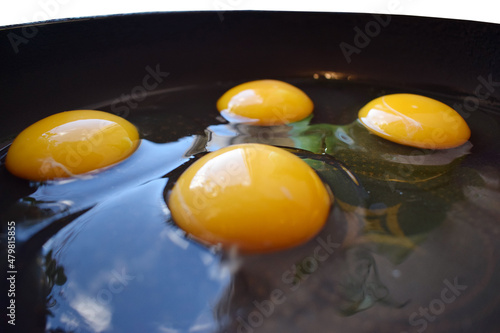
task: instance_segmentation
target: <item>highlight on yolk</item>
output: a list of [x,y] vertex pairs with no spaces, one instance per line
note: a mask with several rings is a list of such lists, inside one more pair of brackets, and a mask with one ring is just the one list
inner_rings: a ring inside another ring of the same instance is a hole
[[385,139],[401,144],[420,148],[435,149],[446,149],[459,146],[467,142],[471,133],[466,121],[453,109],[447,105],[431,98],[413,94],[394,94],[380,97],[373,100],[367,104],[359,111],[358,119],[369,131]]
[[280,148],[259,144],[242,144],[224,148],[204,156],[194,163],[181,175],[171,192],[168,203],[174,221],[191,236],[205,243],[215,245],[220,244],[226,248],[235,247],[243,252],[250,253],[263,253],[292,247],[304,243],[316,235],[324,225],[328,216],[332,199],[324,184],[314,170],[298,157]]
[[233,122],[245,123],[255,125],[269,126],[286,124],[302,120],[311,114],[314,106],[312,101],[303,91],[292,85],[278,80],[258,80],[241,84],[227,91],[217,102],[217,108],[226,119]]
[[123,118],[106,112],[90,110],[75,110],[52,115],[33,124],[21,132],[12,143],[6,156],[6,167],[12,174],[25,179],[40,181],[71,176],[110,166],[128,157],[137,148],[139,141],[139,135],[136,127]]

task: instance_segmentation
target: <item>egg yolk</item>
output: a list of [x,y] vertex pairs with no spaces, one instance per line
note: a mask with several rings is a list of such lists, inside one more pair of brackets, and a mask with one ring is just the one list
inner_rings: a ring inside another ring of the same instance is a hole
[[237,247],[240,251],[250,253],[263,253],[292,247],[305,242],[315,236],[325,224],[331,205],[331,197],[325,186],[313,169],[298,157],[280,148],[259,144],[242,144],[224,148],[200,158],[181,175],[171,192],[168,203],[174,221],[189,234],[202,242],[214,245],[219,244],[226,248]]
[[281,81],[273,80],[259,80],[241,84],[227,91],[217,102],[217,108],[226,119],[232,122],[247,123],[247,124],[268,126],[281,125],[302,120],[311,114],[313,110],[313,103],[309,97],[301,90],[292,85]]
[[470,137],[470,129],[462,117],[453,109],[447,105],[431,98],[413,94],[395,94],[378,97],[367,104],[359,111],[358,119],[369,131],[385,139],[401,144],[420,148],[435,149],[445,149],[459,146],[467,142]]
[[137,148],[139,141],[138,130],[131,123],[120,117],[106,112],[89,110],[77,110],[64,112],[52,115],[33,124],[21,132],[12,143],[6,156],[6,167],[12,174],[25,179],[40,181],[76,175],[112,165],[128,157]]

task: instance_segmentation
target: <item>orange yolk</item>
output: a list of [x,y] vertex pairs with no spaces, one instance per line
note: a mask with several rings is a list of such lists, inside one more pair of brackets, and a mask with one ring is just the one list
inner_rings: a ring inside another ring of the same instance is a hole
[[380,97],[373,100],[364,106],[359,112],[358,117],[360,122],[371,132],[385,139],[401,144],[420,148],[435,149],[445,149],[460,146],[469,140],[471,132],[467,124],[461,116],[453,109],[447,105],[431,98],[412,94],[394,94]]
[[236,247],[243,252],[258,253],[274,251],[288,248],[304,243],[316,235],[324,225],[328,215],[332,199],[325,186],[313,169],[298,157],[280,148],[259,144],[242,144],[224,148],[204,156],[187,169],[177,181],[168,199],[168,203],[174,221],[191,236],[205,243],[214,245],[219,244],[226,248]]
[[259,80],[241,84],[227,91],[217,102],[217,108],[225,118],[232,122],[247,123],[247,124],[268,126],[281,125],[302,120],[311,114],[314,106],[310,98],[301,90],[292,85],[281,81],[273,80]]
[[20,133],[13,142],[9,149],[6,159],[6,167],[12,174],[25,179],[40,181],[77,175],[112,165],[126,158],[134,152],[138,145],[139,139],[138,131],[131,123],[120,117],[106,112],[87,110],[78,110],[54,114],[33,124]]

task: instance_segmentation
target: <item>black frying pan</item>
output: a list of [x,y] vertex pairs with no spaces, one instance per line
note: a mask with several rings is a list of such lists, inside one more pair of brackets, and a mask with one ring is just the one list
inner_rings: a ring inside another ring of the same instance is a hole
[[[437,96],[451,94],[465,102],[468,97],[477,97],[477,87],[482,84],[490,93],[487,98],[475,98],[478,104],[473,111],[483,109],[497,117],[500,94],[500,30],[499,25],[475,22],[391,15],[320,13],[246,12],[197,12],[125,15],[61,21],[1,28],[0,33],[1,138],[3,147],[26,126],[50,114],[72,109],[99,108],[129,116],[130,109],[112,110],[113,101],[131,93],[131,87],[141,84],[146,72],[157,78],[160,91],[185,86],[217,86],[224,82],[239,82],[263,78],[308,78],[315,74],[332,73],[342,80],[350,80],[367,84],[383,84],[404,91],[434,91]],[[357,311],[330,309],[329,304],[342,301],[330,295],[329,285],[315,284],[316,298],[298,293],[290,294],[289,306],[276,307],[266,324],[256,324],[270,311],[265,302],[273,290],[272,275],[274,266],[278,274],[288,267],[278,264],[286,261],[279,255],[270,255],[267,264],[259,264],[259,258],[250,258],[221,295],[218,303],[207,305],[205,315],[215,314],[222,332],[278,332],[282,331],[353,332],[494,332],[500,331],[498,285],[492,278],[499,277],[498,259],[499,241],[497,215],[490,218],[483,231],[489,238],[477,250],[459,254],[492,258],[485,267],[466,269],[485,269],[484,279],[476,281],[480,288],[463,298],[440,316],[399,316],[401,308],[410,314],[421,306],[406,299],[393,299],[370,295],[390,305],[388,309],[358,305]],[[78,216],[70,215],[57,226],[47,226],[19,246],[17,327],[1,324],[13,331],[43,332],[50,314],[44,310],[45,292],[36,281],[44,276],[32,263],[42,244]],[[113,320],[115,331],[120,331],[119,321],[127,323],[129,331],[168,331],[178,318],[166,316],[153,329],[144,314],[155,311],[168,313],[169,308],[137,309],[137,317],[131,319],[116,309]],[[423,270],[428,275],[437,274],[460,290],[460,283],[432,266],[422,263],[407,270],[416,273],[405,288],[415,288],[424,295],[428,289],[418,283]],[[2,198],[6,203],[13,191],[19,197],[30,195],[31,188],[27,182],[7,177],[8,183],[1,184]],[[473,142],[493,166],[500,161],[499,143],[486,140]],[[378,268],[381,276],[366,276],[365,280],[373,285],[366,293],[385,293],[384,286],[375,287],[389,272],[383,266]],[[82,326],[69,324],[64,327],[52,327],[51,332],[79,332],[106,326]],[[346,253],[362,266],[375,260],[363,253]],[[150,294],[137,294],[138,299],[151,298],[151,304],[164,304],[155,300],[163,291],[158,289]],[[180,294],[172,307],[180,307],[190,312],[189,300]],[[55,262],[52,285],[67,283],[57,273]],[[492,123],[485,131],[495,132],[499,124]],[[214,327],[199,325],[200,332],[210,331]],[[2,225],[12,217],[1,213]],[[297,250],[290,257],[301,258],[302,254]],[[260,316],[251,314],[260,306]],[[3,295],[2,309],[8,305]],[[470,112],[470,120],[476,119],[474,112]],[[50,312],[58,312],[58,307],[51,307]]]

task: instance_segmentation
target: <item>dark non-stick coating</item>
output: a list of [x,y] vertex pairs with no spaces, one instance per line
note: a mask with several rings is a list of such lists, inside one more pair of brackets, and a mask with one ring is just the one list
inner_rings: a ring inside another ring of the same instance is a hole
[[[499,25],[475,22],[393,15],[374,16],[370,14],[269,12],[240,12],[194,12],[145,14],[102,17],[44,23],[28,26],[7,27],[0,30],[0,81],[1,93],[0,106],[2,117],[0,132],[4,137],[15,134],[31,123],[49,114],[83,107],[119,96],[140,82],[144,76],[146,65],[168,74],[168,86],[207,84],[221,81],[308,76],[319,71],[332,71],[347,74],[356,79],[364,79],[393,83],[402,87],[423,87],[444,86],[472,95],[478,83],[478,77],[499,74],[500,42],[500,30]],[[500,96],[497,88],[489,99],[490,103]]]

